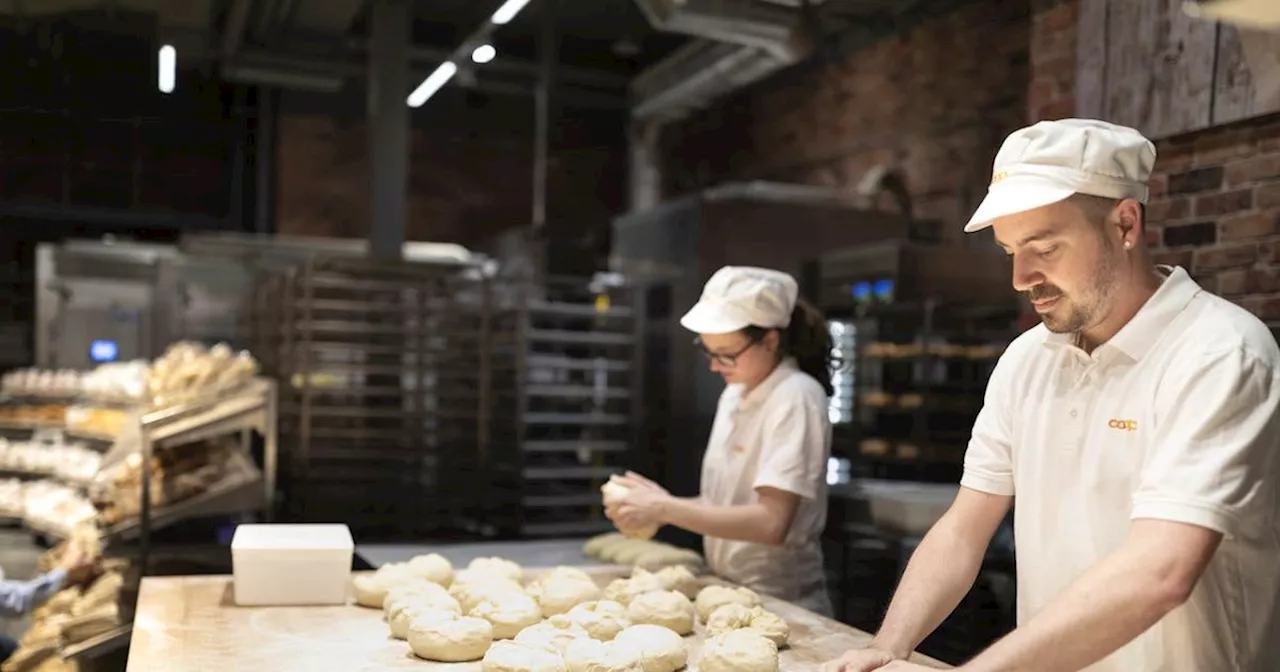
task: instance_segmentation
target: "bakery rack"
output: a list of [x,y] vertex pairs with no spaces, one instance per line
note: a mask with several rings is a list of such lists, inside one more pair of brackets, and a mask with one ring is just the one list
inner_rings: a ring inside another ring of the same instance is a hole
[[488,442],[489,322],[487,281],[479,266],[464,262],[392,262],[358,258],[316,257],[292,268],[262,277],[249,317],[256,353],[265,371],[281,383],[282,493],[288,518],[303,521],[345,520],[363,538],[420,538],[454,526],[481,487],[479,468]]
[[589,534],[612,529],[601,508],[600,488],[610,475],[620,472],[633,447],[635,431],[642,409],[638,373],[642,368],[643,295],[615,276],[600,274],[591,278],[550,278],[537,284],[510,278],[495,287],[494,423],[491,463],[493,478],[484,528],[489,535],[533,537]]

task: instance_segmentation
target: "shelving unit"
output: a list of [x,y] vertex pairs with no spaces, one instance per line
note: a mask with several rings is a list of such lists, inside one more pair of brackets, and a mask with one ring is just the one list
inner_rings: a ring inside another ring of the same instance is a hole
[[263,277],[250,317],[254,343],[265,371],[282,382],[281,431],[285,457],[282,473],[288,517],[301,521],[345,520],[361,538],[421,538],[456,525],[480,484],[478,474],[488,440],[489,325],[487,281],[474,266],[460,263],[395,263],[356,258],[316,258],[289,270]]
[[526,296],[527,283],[509,282],[499,289],[495,329],[494,395],[496,404],[493,467],[496,478],[485,528],[490,533],[531,537],[589,534],[611,529],[612,525],[602,514],[600,487],[613,474],[622,472],[633,445],[636,423],[643,409],[640,396],[642,294],[604,275],[589,279],[554,278],[539,285],[540,296]]

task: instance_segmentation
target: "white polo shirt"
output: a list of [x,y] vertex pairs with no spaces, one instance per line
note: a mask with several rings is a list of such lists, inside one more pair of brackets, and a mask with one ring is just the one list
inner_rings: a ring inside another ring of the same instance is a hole
[[757,488],[768,487],[792,493],[800,498],[791,526],[781,547],[705,536],[704,548],[709,568],[718,575],[762,593],[793,602],[819,612],[830,612],[825,586],[820,538],[826,522],[827,494],[826,472],[831,443],[831,426],[828,414],[828,399],[820,383],[798,369],[793,359],[786,359],[747,395],[740,384],[728,385],[721,396],[702,467],[699,499],[716,506],[746,505],[758,502]]
[[1268,329],[1251,313],[1200,288],[1182,268],[1161,268],[1168,276],[1157,292],[1116,336],[1089,355],[1074,345],[1072,335],[1051,333],[1041,324],[1012,342],[994,369],[966,456],[962,485],[979,491],[1014,496],[1019,624],[1023,623],[1125,540],[1131,518],[1152,518],[1188,523],[1220,531],[1226,536],[1189,600],[1127,646],[1087,670],[1094,672],[1274,672],[1280,669],[1280,413],[1280,350]]

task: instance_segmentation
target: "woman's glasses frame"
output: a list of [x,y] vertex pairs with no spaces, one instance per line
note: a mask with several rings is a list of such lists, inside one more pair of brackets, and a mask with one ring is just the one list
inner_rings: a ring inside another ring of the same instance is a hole
[[715,353],[708,350],[701,338],[694,338],[693,343],[703,354],[708,360],[728,368],[736,367],[738,358],[760,342],[761,338],[752,337],[745,345],[736,352],[732,353]]

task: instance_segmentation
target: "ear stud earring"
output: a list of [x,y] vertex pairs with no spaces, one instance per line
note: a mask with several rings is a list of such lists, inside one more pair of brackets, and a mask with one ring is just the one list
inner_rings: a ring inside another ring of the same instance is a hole
[[1124,244],[1124,248],[1126,249],[1130,249],[1132,247],[1132,243],[1128,241],[1127,240]]

